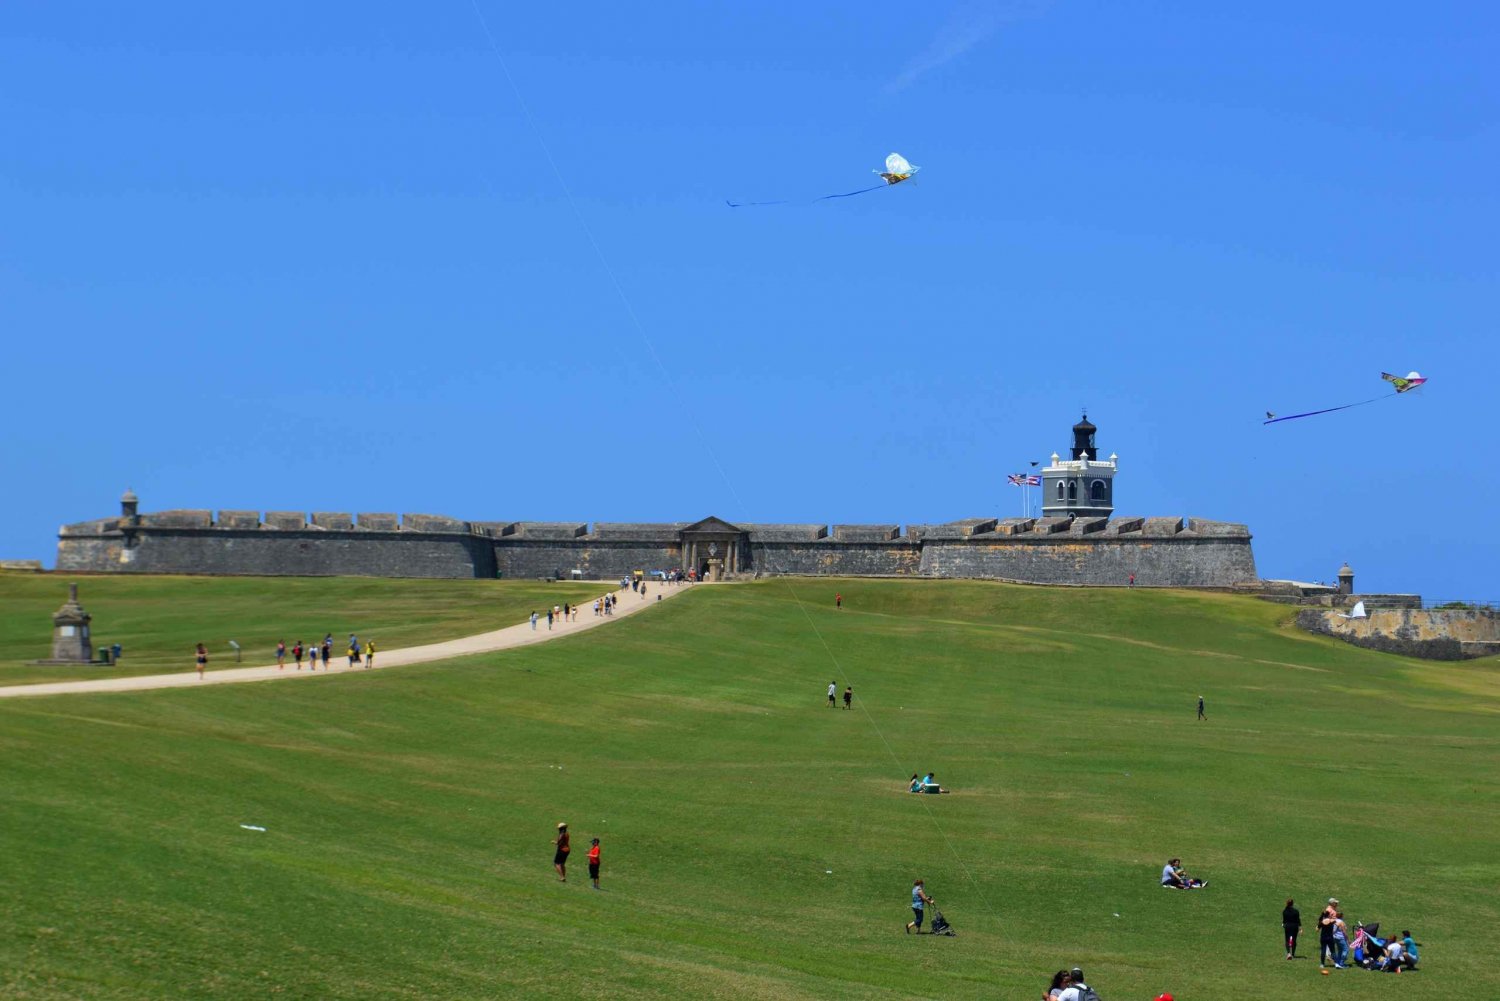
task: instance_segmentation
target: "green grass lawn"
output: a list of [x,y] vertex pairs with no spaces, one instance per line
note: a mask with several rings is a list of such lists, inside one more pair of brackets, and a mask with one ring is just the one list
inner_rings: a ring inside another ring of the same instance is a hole
[[[1054,969],[1081,963],[1105,999],[1267,999],[1500,997],[1500,976],[1483,937],[1500,916],[1500,671],[1494,661],[1433,665],[1377,654],[1287,629],[1288,609],[1243,598],[1150,591],[1022,588],[980,583],[838,580],[707,587],[611,627],[505,653],[311,682],[1,701],[0,996],[8,998],[1036,998]],[[1285,897],[1296,896],[1309,926],[1327,896],[1340,896],[1348,918],[1416,932],[1425,968],[1399,977],[1284,962],[1278,920]],[[960,934],[952,939],[904,936],[910,885],[920,875]],[[577,860],[565,885],[551,873],[549,841],[559,820],[571,823]],[[1212,885],[1192,894],[1158,888],[1159,868],[1173,854]],[[581,857],[591,836],[604,839],[604,894],[588,889]],[[906,776],[930,769],[957,792],[942,797],[904,794]],[[856,712],[823,708],[828,681],[855,686]],[[1197,695],[1206,696],[1209,721],[1194,721]]]
[[[375,639],[386,650],[488,631],[522,621],[532,609],[597,597],[609,587],[600,583],[476,580],[400,580],[365,578],[302,578],[150,576],[85,576],[0,572],[0,685],[149,674],[192,670],[194,645],[201,640],[210,652],[210,670],[237,666],[229,640],[240,643],[245,665],[274,663],[277,640],[313,642],[332,632],[337,656],[342,656],[349,633]],[[80,583],[80,602],[93,617],[92,632],[96,647],[119,642],[125,654],[117,666],[36,666],[27,662],[51,656],[51,614],[66,601],[68,582]]]

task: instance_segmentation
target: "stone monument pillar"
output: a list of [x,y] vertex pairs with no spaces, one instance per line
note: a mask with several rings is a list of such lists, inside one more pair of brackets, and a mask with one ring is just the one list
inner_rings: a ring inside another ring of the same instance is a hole
[[51,661],[59,663],[71,663],[86,664],[92,661],[92,646],[89,626],[91,617],[78,602],[78,584],[72,583],[69,587],[69,600],[53,615],[54,629]]

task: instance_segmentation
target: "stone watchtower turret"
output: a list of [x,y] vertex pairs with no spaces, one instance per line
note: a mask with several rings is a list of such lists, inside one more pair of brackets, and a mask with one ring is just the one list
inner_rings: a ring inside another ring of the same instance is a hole
[[1111,454],[1108,460],[1099,461],[1095,438],[1097,429],[1088,419],[1086,413],[1072,429],[1073,441],[1070,460],[1062,460],[1057,453],[1052,453],[1050,466],[1043,469],[1043,517],[1108,517],[1113,511],[1113,478],[1117,470],[1117,455]]

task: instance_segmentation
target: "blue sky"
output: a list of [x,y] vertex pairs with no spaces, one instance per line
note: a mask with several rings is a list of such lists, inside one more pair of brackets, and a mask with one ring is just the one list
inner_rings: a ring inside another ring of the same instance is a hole
[[[434,4],[8,4],[0,22],[0,306],[6,337],[3,558],[53,558],[57,524],[110,514],[129,485],[148,511],[176,507],[435,512],[476,519],[928,522],[1020,512],[1005,474],[1063,448],[1083,405],[1120,461],[1120,514],[1180,514],[1249,523],[1262,575],[1327,580],[1347,558],[1364,588],[1497,600],[1495,539],[1484,515],[1499,487],[1488,423],[1495,368],[1499,14],[1489,5],[1051,3],[477,4],[532,115],[529,122],[471,2]],[[805,198],[862,186],[892,149],[924,167],[918,183],[819,205],[731,210],[723,200]],[[1262,427],[1261,416],[1362,400],[1381,391],[1377,373],[1417,368],[1432,380],[1421,393],[1325,417]]]

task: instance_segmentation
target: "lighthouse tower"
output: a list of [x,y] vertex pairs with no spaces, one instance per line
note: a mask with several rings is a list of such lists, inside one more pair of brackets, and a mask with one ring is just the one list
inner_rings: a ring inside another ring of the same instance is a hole
[[1117,455],[1111,454],[1107,460],[1099,460],[1095,439],[1097,428],[1088,420],[1086,412],[1080,421],[1072,427],[1073,439],[1070,459],[1061,459],[1057,453],[1052,453],[1050,465],[1042,470],[1043,517],[1107,517],[1113,513],[1113,479],[1117,469]]

